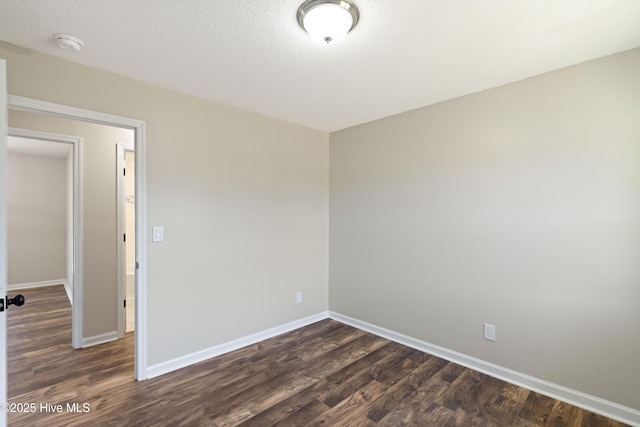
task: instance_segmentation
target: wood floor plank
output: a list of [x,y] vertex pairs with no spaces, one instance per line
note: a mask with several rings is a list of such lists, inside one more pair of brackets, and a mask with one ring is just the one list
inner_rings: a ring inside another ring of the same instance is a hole
[[[313,390],[315,383],[305,389],[291,395],[278,403],[251,417],[240,423],[239,425],[245,427],[258,427],[275,425],[314,402],[321,403],[313,398]],[[306,416],[314,418],[329,409],[326,405],[321,404],[322,409],[313,415]],[[294,418],[289,418],[290,421]]]
[[515,419],[518,415],[525,401],[518,401],[501,394],[496,397],[492,402],[487,409],[484,418],[497,425],[509,425],[513,424]]
[[410,398],[398,403],[380,422],[386,425],[391,425],[389,420],[402,421],[403,425],[419,424],[420,420],[424,417],[431,419],[435,417],[439,419],[443,417],[442,413],[454,414],[451,410],[444,411],[440,409],[441,405],[435,401],[440,399],[449,385],[446,381],[442,380],[442,374],[447,375],[447,370],[449,367],[450,363],[437,357],[433,357],[427,361],[422,369],[428,372],[424,376],[420,382],[411,382],[415,389]]
[[403,406],[395,409],[385,416],[377,425],[388,427],[403,426],[445,426],[450,419],[455,415],[454,411],[438,404],[433,403],[425,407],[421,405],[407,406]]
[[427,355],[429,357],[423,358],[424,362],[416,367],[403,378],[391,387],[385,395],[373,402],[372,406],[367,415],[369,419],[375,422],[379,422],[397,407],[401,406],[404,402],[409,401],[408,396],[414,396],[417,389],[422,385],[428,382],[431,378],[440,373],[445,365],[437,358]]
[[387,386],[376,381],[372,381],[334,407],[309,422],[308,426],[333,426],[337,427],[342,426],[348,427],[353,426],[374,426],[375,422],[371,421],[367,416],[367,409],[370,403],[386,391]]
[[471,412],[476,411],[483,414],[493,405],[498,396],[501,396],[504,390],[503,386],[504,382],[484,374],[479,374],[479,385],[471,391],[469,397],[466,401],[461,403],[460,408],[467,412]]
[[[555,400],[332,320],[326,320],[146,381],[138,382],[133,379],[133,333],[120,340],[80,350],[71,349],[71,308],[62,285],[23,291],[28,303],[19,309],[11,307],[8,313],[9,402],[64,405],[63,412],[41,410],[31,413],[9,413],[9,426],[217,426],[344,426],[353,427],[396,426],[450,426],[590,427],[597,426],[620,427],[624,424]],[[89,413],[67,411],[67,403],[89,404]]]
[[472,393],[480,384],[483,375],[478,372],[471,370],[465,370],[452,384],[451,386],[444,395],[442,405],[448,408],[455,411],[472,397]]
[[[388,369],[389,363],[394,360],[392,356],[404,348],[404,347],[396,343],[388,342],[383,345],[362,358],[327,376],[326,380],[333,384],[339,384],[344,382],[365,371],[371,371],[372,367],[378,367],[379,371]],[[370,375],[375,375],[380,376],[380,371],[375,373],[371,372]],[[382,362],[384,360],[387,362]]]
[[[331,409],[323,403],[313,398],[313,400],[301,408],[291,413],[281,420],[273,424],[273,426],[284,427],[284,426],[291,427],[307,427],[309,424],[309,420],[314,420]],[[268,424],[255,424],[261,427]]]
[[522,420],[530,422],[537,425],[547,425],[551,412],[555,404],[554,400],[548,397],[535,392],[531,392],[528,397],[519,414],[519,416]]
[[[388,366],[384,373],[377,379],[379,382],[385,384],[390,387],[392,386],[401,380],[416,367],[418,366],[427,359],[428,355],[425,354],[413,349],[404,347],[406,348],[401,349],[401,357],[397,358],[392,365]],[[415,354],[421,353],[422,359],[416,360]]]
[[576,407],[560,401],[555,401],[547,425],[549,427],[556,427],[560,426],[573,427],[580,427],[582,424],[582,417],[583,411]]
[[[319,394],[319,398],[330,407],[335,406],[356,392],[365,385],[379,378],[382,373],[387,371],[389,366],[393,364],[395,360],[402,357],[396,344],[390,343],[373,352],[359,360],[337,372],[327,377],[328,384],[325,387],[325,391]],[[358,369],[357,373],[353,373],[354,367]],[[350,372],[351,376],[347,376],[346,372]]]

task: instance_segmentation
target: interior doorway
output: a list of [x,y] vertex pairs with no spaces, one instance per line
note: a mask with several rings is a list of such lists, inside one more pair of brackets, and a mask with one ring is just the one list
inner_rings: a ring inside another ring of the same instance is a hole
[[69,300],[73,302],[73,291],[76,272],[82,268],[76,265],[80,228],[75,226],[79,222],[80,210],[78,155],[82,139],[78,137],[21,129],[9,128],[7,174],[8,216],[8,289],[12,291],[53,285],[63,285]]
[[[80,274],[82,280],[76,281],[82,296],[81,301],[73,301],[73,320],[82,332],[81,339],[73,341],[74,348],[83,348],[119,339],[123,336],[118,329],[118,318],[121,308],[118,299],[118,289],[116,251],[117,234],[116,191],[117,172],[114,154],[118,141],[133,142],[133,131],[101,124],[89,123],[68,118],[54,117],[40,113],[9,111],[9,125],[36,130],[42,133],[49,133],[81,135],[83,139],[79,158],[82,174],[78,180],[82,190],[80,235],[78,240],[82,247],[82,253],[71,270]],[[36,254],[52,240],[50,236],[41,241],[35,232],[21,237],[32,244],[31,254]],[[43,189],[33,198],[50,196],[49,192]],[[63,250],[51,251],[50,256],[63,256]],[[52,185],[45,176],[40,187]],[[76,309],[77,302],[83,306],[82,312]],[[46,202],[41,208],[43,214],[47,212]],[[54,198],[47,203],[54,205],[58,200]],[[40,175],[35,171],[30,171],[35,176]],[[42,259],[38,264],[46,263]],[[22,179],[30,178],[29,174]]]
[[[134,359],[134,377],[139,380],[147,379],[146,316],[146,233],[145,229],[146,217],[145,144],[145,123],[138,120],[27,98],[9,95],[7,105],[10,111],[40,113],[49,118],[55,117],[76,120],[80,122],[100,124],[133,131],[134,146],[136,153],[135,160],[137,173],[135,178],[136,196],[136,246],[135,250],[136,268],[135,272],[136,278],[135,312],[136,324]],[[83,337],[83,333],[91,332],[92,325],[87,322],[83,322],[83,313],[90,312],[94,309],[86,306],[83,282],[86,278],[83,271],[76,271],[74,279],[73,300],[73,311],[80,314],[73,317],[73,341],[84,346],[94,345],[113,339],[111,333],[95,336],[88,340]],[[86,248],[80,254],[84,261]],[[113,336],[117,335],[117,331],[113,330]],[[76,247],[83,245],[81,240]],[[97,310],[101,310],[101,306],[97,305]],[[113,297],[114,305],[118,302]],[[86,192],[87,197],[93,194]]]

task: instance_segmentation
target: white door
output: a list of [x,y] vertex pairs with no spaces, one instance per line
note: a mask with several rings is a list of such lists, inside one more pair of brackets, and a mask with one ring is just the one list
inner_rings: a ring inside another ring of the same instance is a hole
[[131,280],[135,272],[135,222],[132,226],[132,220],[135,220],[135,192],[134,185],[135,169],[131,163],[131,159],[134,152],[134,145],[118,143],[116,154],[117,196],[116,204],[117,208],[117,229],[116,238],[118,239],[117,254],[118,289],[117,307],[118,313],[118,338],[122,338],[126,333],[134,330],[135,322],[131,315],[135,311],[131,303],[131,285],[135,285],[135,279]]
[[[0,297],[4,300],[6,295],[7,273],[7,233],[6,184],[7,144],[7,133],[8,135],[7,123],[6,61],[0,58]],[[5,408],[5,404],[7,401],[7,357],[6,334],[6,310],[0,313],[0,406],[0,427],[6,427],[7,423]]]

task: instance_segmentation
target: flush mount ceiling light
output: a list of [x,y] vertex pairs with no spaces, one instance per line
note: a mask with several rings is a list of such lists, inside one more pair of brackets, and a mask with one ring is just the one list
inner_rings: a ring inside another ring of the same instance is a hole
[[66,34],[58,33],[53,35],[53,38],[59,47],[64,48],[71,48],[76,51],[79,51],[83,47],[84,43],[83,41],[75,37]]
[[297,14],[297,19],[299,24],[310,36],[314,40],[324,44],[331,44],[340,41],[350,31],[355,27],[359,19],[359,12],[357,7],[349,0],[306,0],[299,8]]

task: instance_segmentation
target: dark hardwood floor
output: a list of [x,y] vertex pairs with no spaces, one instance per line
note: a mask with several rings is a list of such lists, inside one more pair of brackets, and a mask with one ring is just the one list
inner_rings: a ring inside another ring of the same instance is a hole
[[119,341],[79,350],[71,349],[71,309],[62,285],[22,291],[28,301],[22,308],[10,307],[8,319],[9,394],[11,404],[34,412],[9,413],[9,426],[318,426],[559,426],[624,426],[617,422],[384,339],[331,320],[325,320],[240,350],[146,381],[138,382],[133,379],[133,334]]

